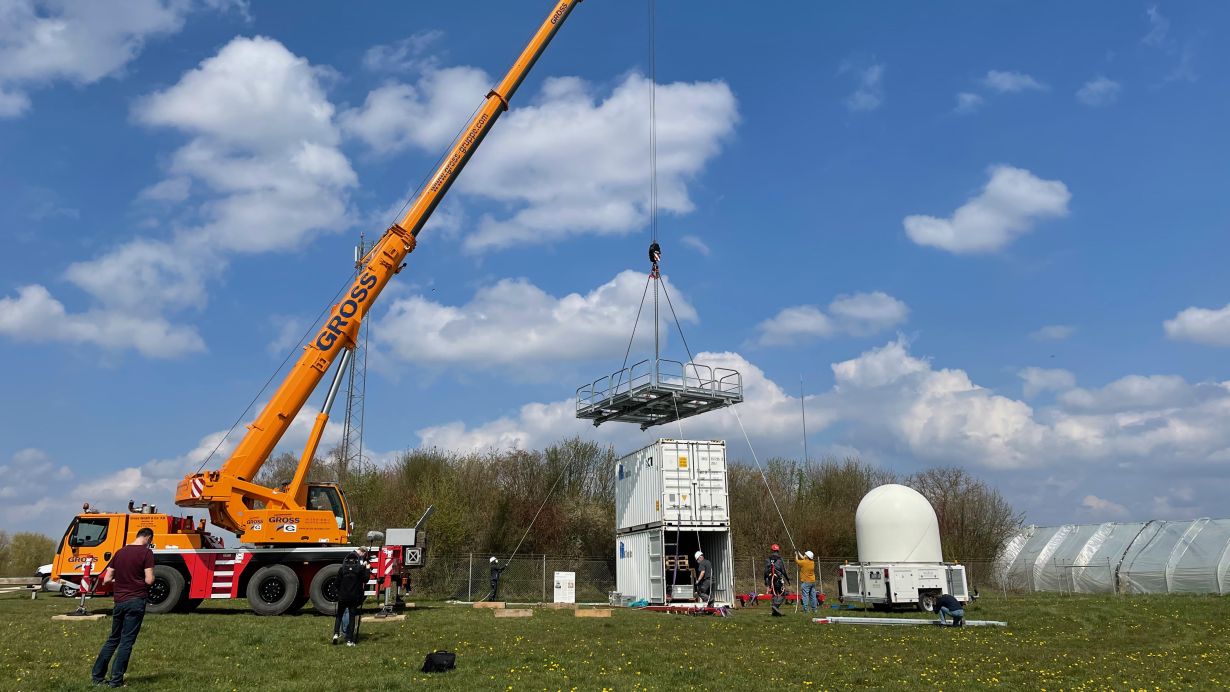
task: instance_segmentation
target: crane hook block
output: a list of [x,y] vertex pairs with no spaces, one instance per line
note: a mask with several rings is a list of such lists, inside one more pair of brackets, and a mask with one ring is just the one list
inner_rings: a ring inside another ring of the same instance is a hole
[[656,241],[651,243],[648,253],[651,263],[656,264],[659,262],[661,254],[660,246]]

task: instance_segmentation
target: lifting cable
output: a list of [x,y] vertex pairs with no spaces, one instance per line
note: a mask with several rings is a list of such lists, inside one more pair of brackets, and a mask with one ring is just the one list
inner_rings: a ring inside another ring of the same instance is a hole
[[[796,557],[799,553],[792,535],[781,511],[763,467],[759,461],[751,442],[738,413],[737,407],[730,407],[734,414],[756,464],[782,526],[786,533],[792,550]],[[796,599],[794,607],[796,613],[799,607],[799,599]],[[796,582],[799,577],[799,569],[796,562]]]
[[777,514],[790,542],[792,550],[797,553],[797,546],[781,512],[780,508],[769,483],[765,471],[758,458],[741,420],[736,407],[729,407],[734,412],[736,419],[748,445],[750,451],[762,477],[764,483]]

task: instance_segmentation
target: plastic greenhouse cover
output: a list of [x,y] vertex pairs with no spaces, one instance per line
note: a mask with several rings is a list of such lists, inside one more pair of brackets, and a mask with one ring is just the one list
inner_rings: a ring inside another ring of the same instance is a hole
[[1186,522],[1111,523],[1046,527],[1027,527],[1007,541],[999,559],[998,572],[1008,586],[1037,591],[1056,591],[1090,593],[1204,593],[1230,594],[1230,519],[1200,519]]

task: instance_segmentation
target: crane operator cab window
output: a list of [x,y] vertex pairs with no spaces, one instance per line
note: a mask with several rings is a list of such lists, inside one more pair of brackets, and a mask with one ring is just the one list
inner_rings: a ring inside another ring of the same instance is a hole
[[101,545],[107,537],[107,531],[110,521],[104,518],[78,518],[70,529],[68,537],[70,547],[95,547]]
[[338,528],[345,528],[345,517],[343,505],[337,488],[329,486],[313,486],[308,488],[308,509],[330,511],[334,514]]

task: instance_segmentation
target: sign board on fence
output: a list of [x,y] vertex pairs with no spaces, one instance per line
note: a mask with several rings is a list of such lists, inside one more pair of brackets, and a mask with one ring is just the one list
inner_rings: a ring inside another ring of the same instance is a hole
[[562,572],[558,571],[554,573],[554,602],[559,603],[575,603],[575,572]]

